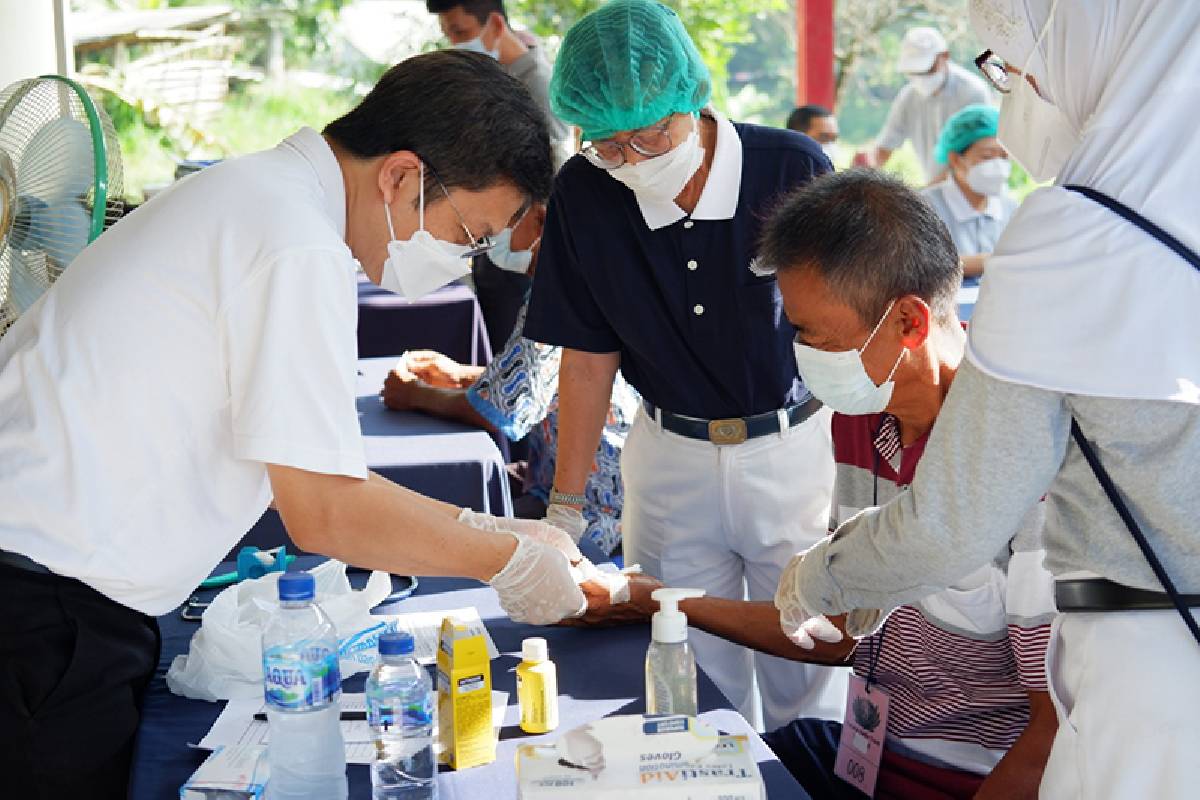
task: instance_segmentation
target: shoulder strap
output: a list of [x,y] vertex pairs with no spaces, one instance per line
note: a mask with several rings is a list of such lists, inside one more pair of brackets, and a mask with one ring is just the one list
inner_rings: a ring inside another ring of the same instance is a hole
[[1094,449],[1084,436],[1074,416],[1071,423],[1071,433],[1074,440],[1079,447],[1105,493],[1142,552],[1148,563],[1198,644],[1200,644],[1200,628],[1177,589],[1126,505],[1113,481],[1101,463]]
[[1090,187],[1071,184],[1062,187],[1086,197],[1103,206],[1136,226],[1174,252],[1200,272],[1200,257],[1172,235],[1124,204]]

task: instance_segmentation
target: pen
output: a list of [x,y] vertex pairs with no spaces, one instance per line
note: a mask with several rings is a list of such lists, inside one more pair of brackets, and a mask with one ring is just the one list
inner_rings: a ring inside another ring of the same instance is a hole
[[[341,711],[339,717],[340,721],[366,721],[367,717],[365,711]],[[267,721],[267,716],[265,712],[258,712],[253,715],[254,721]]]

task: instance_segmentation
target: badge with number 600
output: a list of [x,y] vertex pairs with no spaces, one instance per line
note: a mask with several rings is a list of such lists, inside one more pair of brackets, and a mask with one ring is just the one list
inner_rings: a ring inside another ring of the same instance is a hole
[[869,796],[873,797],[883,752],[887,721],[889,700],[886,692],[877,686],[872,686],[868,693],[866,680],[856,675],[851,675],[846,712],[834,768],[834,774]]

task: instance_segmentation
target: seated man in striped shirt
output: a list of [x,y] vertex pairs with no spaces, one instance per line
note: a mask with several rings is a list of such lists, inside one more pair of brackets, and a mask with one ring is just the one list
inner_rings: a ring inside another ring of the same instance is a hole
[[[871,171],[855,170],[821,177],[788,197],[764,229],[761,261],[776,268],[785,309],[797,331],[797,359],[807,386],[834,411],[832,435],[837,471],[830,531],[863,508],[881,504],[907,489],[964,351],[965,338],[954,306],[962,272],[950,235],[930,207],[900,182]],[[831,627],[805,649],[783,635],[775,605],[705,597],[680,603],[693,626],[766,653],[795,660],[845,665],[890,696],[884,755],[875,792],[876,798],[1034,798],[1058,723],[1046,692],[1044,659],[1054,609],[1051,576],[1041,567],[1041,508],[1031,509],[1024,529],[990,564],[962,578],[954,586],[896,610],[877,633],[857,642]],[[802,719],[766,735],[769,744],[814,798],[860,798],[865,796],[832,773],[842,726],[826,720]],[[642,619],[658,607],[648,594],[659,585],[652,577],[633,580],[631,601],[625,606],[592,608],[585,622]],[[964,481],[989,479],[983,474],[962,476]]]

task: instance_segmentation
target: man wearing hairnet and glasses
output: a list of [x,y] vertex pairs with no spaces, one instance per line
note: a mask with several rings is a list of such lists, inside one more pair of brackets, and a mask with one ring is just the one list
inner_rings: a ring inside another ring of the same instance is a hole
[[[582,130],[586,149],[561,169],[552,194],[525,333],[528,338],[564,347],[560,377],[559,452],[548,519],[567,529],[578,511],[608,407],[613,378],[618,368],[645,399],[623,451],[625,557],[674,586],[699,588],[722,598],[771,598],[783,564],[826,531],[833,478],[828,414],[802,385],[791,353],[793,331],[784,316],[775,278],[754,268],[760,222],[779,195],[832,168],[816,142],[795,132],[732,123],[709,108],[711,78],[676,13],[653,0],[613,0],[580,21],[564,38],[550,87],[553,111]],[[845,677],[832,669],[763,656],[698,631],[691,635],[701,665],[740,710],[755,718],[755,679],[761,693],[764,722],[773,728],[801,716],[837,716],[845,699]]]

